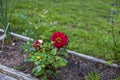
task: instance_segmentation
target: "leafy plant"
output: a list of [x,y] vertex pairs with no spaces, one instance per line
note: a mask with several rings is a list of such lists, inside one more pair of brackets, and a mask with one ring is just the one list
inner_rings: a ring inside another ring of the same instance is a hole
[[65,51],[65,48],[64,48],[68,43],[68,37],[64,34],[61,32],[55,32],[50,39],[46,37],[42,40],[39,40],[41,39],[35,41],[34,43],[28,42],[27,45],[24,46],[24,49],[27,54],[28,52],[28,55],[27,60],[34,63],[35,67],[33,68],[32,73],[36,76],[44,76],[41,78],[46,78],[46,80],[48,76],[55,73],[55,69],[61,66],[65,66],[67,64],[67,60],[64,58],[63,57],[67,54],[63,51]]
[[87,80],[99,80],[101,76],[97,73],[95,72],[91,72],[89,73],[88,74],[88,78],[84,79]]
[[120,76],[114,79],[115,80],[120,80]]

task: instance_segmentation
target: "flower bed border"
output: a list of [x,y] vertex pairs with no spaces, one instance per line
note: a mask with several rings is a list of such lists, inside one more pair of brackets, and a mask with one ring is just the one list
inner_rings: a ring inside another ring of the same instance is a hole
[[[30,40],[33,41],[33,39],[31,38],[20,35],[12,32],[10,32],[11,35],[18,38],[24,41],[28,41]],[[0,36],[0,39],[2,39],[3,37],[6,37],[5,34],[2,35],[2,36]],[[3,29],[0,29],[0,32],[4,33],[4,30]],[[2,38],[1,38],[2,37]]]
[[[18,80],[40,80],[38,79],[33,77],[29,74],[26,74],[16,70],[12,68],[10,68],[6,66],[0,64],[0,73],[10,76]],[[10,34],[14,37],[19,38],[19,39],[24,41],[33,40],[33,39],[27,37],[17,34],[16,34],[12,32]],[[6,36],[7,35],[3,34],[4,35],[0,36],[0,40],[4,39]],[[4,33],[4,32],[4,30],[0,29],[0,32]]]
[[[69,50],[67,50],[67,53],[76,55],[87,60],[95,62],[104,64],[109,66],[112,67],[118,68],[120,65],[119,66],[116,64],[115,63],[111,64],[107,64],[107,61],[106,61],[102,59],[100,59],[90,56],[80,53]],[[29,41],[29,40],[33,41],[33,39],[28,37],[23,36],[18,34],[16,34],[12,32],[10,34],[13,36],[25,41]],[[0,29],[0,32],[4,32],[4,30]]]
[[28,74],[25,74],[16,70],[13,69],[5,66],[4,65],[0,65],[0,73],[10,76],[11,76],[16,79],[19,80],[39,80],[35,78]]
[[[0,72],[6,74],[10,76],[12,76],[18,79],[19,80],[39,80],[35,78],[30,76],[30,75],[25,74],[16,70],[10,68],[2,65],[0,65]],[[111,67],[117,68],[120,67],[116,64],[115,63],[111,64],[108,65],[107,62],[107,61],[100,59],[90,56],[80,53],[75,52],[70,50],[67,50],[68,55],[69,54],[73,54],[78,56],[84,59],[98,63],[100,63]],[[29,40],[33,41],[33,39],[28,37],[23,36],[12,32],[9,33],[14,37],[18,38],[24,41],[29,41]],[[4,30],[0,29],[0,32],[4,33]],[[2,37],[5,35],[3,34],[1,37]]]
[[119,66],[116,64],[115,63],[111,64],[107,64],[107,61],[103,60],[104,59],[100,59],[90,56],[80,53],[69,50],[66,51],[70,54],[73,54],[78,56],[84,59],[94,62],[99,63],[112,67],[118,68]]

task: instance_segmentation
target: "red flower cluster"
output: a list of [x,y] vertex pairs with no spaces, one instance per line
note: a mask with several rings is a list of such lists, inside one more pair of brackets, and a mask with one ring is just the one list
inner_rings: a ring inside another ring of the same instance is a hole
[[33,45],[33,46],[36,50],[40,50],[41,49],[40,44],[44,43],[43,42],[42,40],[36,40]]
[[58,48],[58,49],[63,47],[68,44],[68,38],[64,33],[60,32],[54,32],[54,33],[51,38],[50,40],[54,42],[54,44],[53,42],[54,47]]

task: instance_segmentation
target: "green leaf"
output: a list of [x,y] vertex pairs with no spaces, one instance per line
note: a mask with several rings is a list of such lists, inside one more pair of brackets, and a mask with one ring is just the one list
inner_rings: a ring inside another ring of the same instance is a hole
[[99,80],[101,76],[101,75],[95,72],[91,72],[89,73],[88,74],[88,78],[84,79],[87,80]]
[[53,66],[57,68],[57,67],[66,66],[67,62],[68,63],[66,59],[62,58],[63,57],[56,56],[56,60],[53,64]]
[[50,74],[54,74],[55,73],[51,70],[47,70],[46,73]]
[[51,54],[56,55],[57,53],[57,49],[55,47],[53,50],[52,48]]
[[118,76],[118,77],[113,80],[120,80],[120,76]]
[[109,60],[109,62],[108,60],[106,64],[110,65],[111,64],[115,61],[113,60]]
[[60,66],[66,66],[67,62],[68,64],[67,60],[64,59],[60,61]]
[[34,76],[39,76],[41,74],[41,70],[42,70],[41,66],[37,66],[32,70],[32,74],[36,75]]
[[38,72],[40,72],[42,68],[40,67],[42,66],[37,66],[36,68]]
[[40,61],[35,61],[35,65],[39,65],[40,63]]

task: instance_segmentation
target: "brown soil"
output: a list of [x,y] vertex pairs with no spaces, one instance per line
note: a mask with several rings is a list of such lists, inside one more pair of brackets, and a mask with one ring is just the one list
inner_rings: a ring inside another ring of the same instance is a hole
[[[68,56],[66,58],[68,61],[69,62],[67,66],[66,67],[62,67],[58,69],[57,70],[58,75],[53,77],[50,77],[52,78],[48,80],[85,80],[86,77],[88,77],[88,73],[91,72],[96,72],[101,75],[101,79],[99,80],[112,80],[118,76],[120,76],[119,71],[117,68],[111,68],[105,65],[98,63],[93,62],[86,60],[74,55],[68,54]],[[24,62],[24,58],[25,59],[27,55],[25,54],[24,53],[22,49],[22,44],[25,42],[21,41],[16,40],[18,39],[13,39],[11,44],[8,44],[8,42],[5,42],[4,46],[2,50],[1,52],[0,50],[0,64],[2,64],[16,69],[21,71],[25,73],[30,73],[31,71],[31,67],[32,69],[33,65],[32,63]],[[0,47],[1,49],[1,44],[3,43],[0,43]]]

